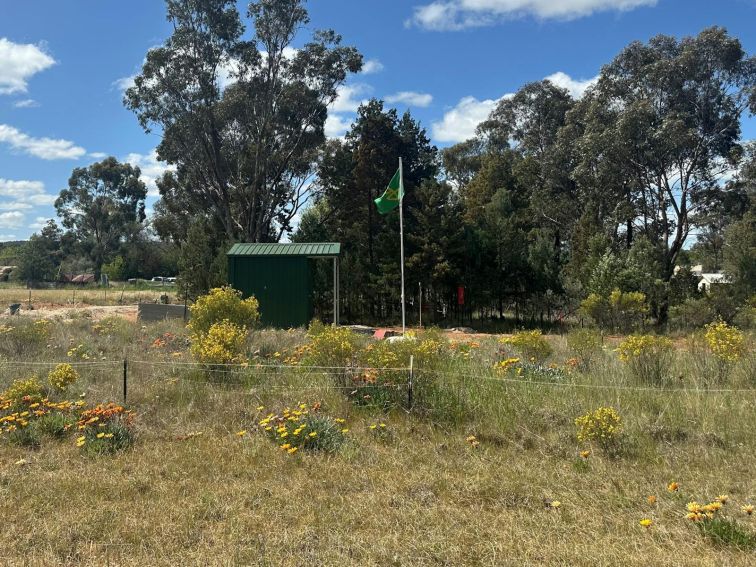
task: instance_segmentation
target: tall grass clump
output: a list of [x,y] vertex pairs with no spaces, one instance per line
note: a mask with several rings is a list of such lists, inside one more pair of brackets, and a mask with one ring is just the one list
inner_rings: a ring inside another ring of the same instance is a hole
[[635,378],[646,384],[661,385],[664,379],[668,374],[673,361],[674,353],[672,341],[666,337],[651,335],[631,335],[620,343],[617,350],[621,361],[625,363]]
[[566,339],[569,355],[576,360],[578,366],[581,370],[586,371],[590,369],[592,364],[602,353],[602,337],[598,332],[592,329],[578,329],[568,332]]

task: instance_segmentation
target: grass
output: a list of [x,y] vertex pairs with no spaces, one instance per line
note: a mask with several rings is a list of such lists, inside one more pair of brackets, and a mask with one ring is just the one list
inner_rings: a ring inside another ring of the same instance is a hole
[[[728,373],[724,383],[711,384],[690,352],[678,350],[672,371],[661,387],[646,387],[631,376],[609,348],[597,354],[588,371],[570,373],[565,380],[580,387],[516,378],[504,382],[491,368],[502,348],[492,337],[469,355],[417,373],[414,411],[399,407],[386,411],[350,402],[332,372],[268,367],[209,373],[180,364],[187,361],[185,331],[172,321],[148,326],[114,322],[94,330],[91,320],[56,321],[43,341],[28,341],[28,330],[0,334],[0,386],[43,366],[13,366],[20,361],[48,362],[65,360],[72,345],[87,344],[93,362],[114,360],[114,364],[80,366],[81,381],[72,387],[68,397],[93,403],[120,399],[122,357],[130,358],[129,407],[137,413],[135,445],[112,456],[93,456],[76,448],[71,436],[54,439],[54,425],[36,449],[0,441],[0,512],[5,520],[0,536],[4,565],[346,565],[673,565],[752,564],[756,520],[740,512],[740,506],[756,500],[756,393],[711,390],[756,388],[753,360],[742,361]],[[263,416],[300,403],[322,403],[321,414],[345,419],[348,441],[333,452],[287,455],[255,426]],[[593,446],[590,456],[580,457],[573,419],[606,404],[615,407],[623,419],[624,434],[613,455]],[[248,349],[255,362],[274,365],[305,340],[301,332],[261,331],[252,335]],[[721,493],[731,496],[719,520],[698,525],[685,519],[687,501],[708,502]],[[550,360],[561,365],[568,355],[563,338],[549,337],[555,351]],[[638,525],[642,517],[654,520],[648,529]],[[667,491],[670,481],[679,482],[679,492]],[[385,435],[369,427],[385,422]],[[27,340],[20,346],[15,332]]]
[[52,305],[57,306],[91,305],[95,306],[118,305],[129,305],[141,302],[152,302],[159,301],[161,295],[168,294],[174,304],[180,301],[176,298],[177,290],[175,286],[156,287],[144,286],[136,286],[129,284],[115,286],[108,289],[88,286],[80,287],[69,287],[50,289],[30,289],[13,284],[0,286],[0,306],[7,306],[14,303],[21,303],[24,310],[29,304],[31,291],[31,304],[36,309]]

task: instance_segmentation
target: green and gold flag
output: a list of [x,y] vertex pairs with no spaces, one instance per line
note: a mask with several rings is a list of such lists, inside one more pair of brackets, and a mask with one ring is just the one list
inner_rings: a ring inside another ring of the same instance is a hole
[[382,196],[374,201],[378,209],[381,214],[387,214],[398,206],[404,194],[404,190],[401,177],[401,170],[397,170],[396,174],[392,178],[387,188]]

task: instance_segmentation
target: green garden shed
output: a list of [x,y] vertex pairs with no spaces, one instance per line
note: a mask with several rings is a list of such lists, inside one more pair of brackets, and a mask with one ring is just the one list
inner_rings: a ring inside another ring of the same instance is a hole
[[271,327],[286,328],[307,326],[313,316],[313,260],[333,260],[333,282],[334,324],[338,324],[339,284],[339,260],[341,247],[340,243],[237,243],[227,252],[229,284],[242,293],[244,297],[255,296],[259,302],[262,325]]

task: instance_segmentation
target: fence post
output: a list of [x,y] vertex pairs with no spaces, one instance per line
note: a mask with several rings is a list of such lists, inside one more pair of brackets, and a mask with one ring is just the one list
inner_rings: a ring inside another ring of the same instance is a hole
[[127,383],[128,367],[128,363],[126,358],[124,358],[123,363],[123,401],[125,405],[127,401]]
[[413,403],[413,380],[414,376],[413,367],[414,357],[412,354],[410,357],[410,362],[408,384],[408,409],[412,411]]

